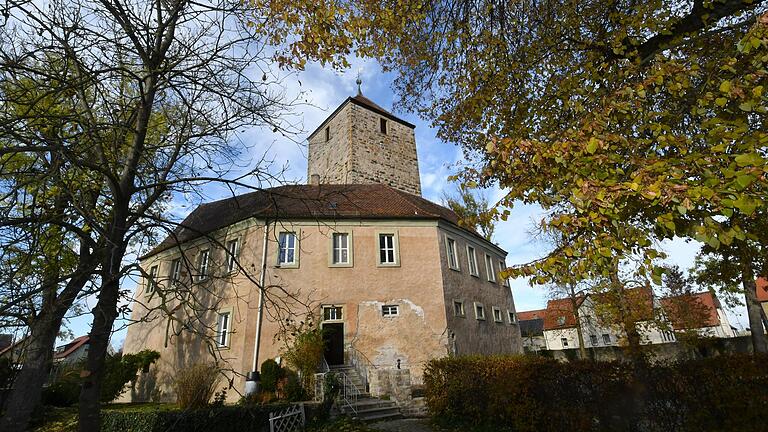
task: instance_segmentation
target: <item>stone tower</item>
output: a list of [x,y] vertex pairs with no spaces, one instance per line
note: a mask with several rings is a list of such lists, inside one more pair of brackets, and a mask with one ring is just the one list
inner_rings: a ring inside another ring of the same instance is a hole
[[420,181],[414,131],[415,126],[393,115],[358,92],[356,96],[347,98],[308,138],[308,180],[313,183],[313,176],[319,176],[319,182],[329,184],[361,184],[380,183],[416,195],[421,195]]

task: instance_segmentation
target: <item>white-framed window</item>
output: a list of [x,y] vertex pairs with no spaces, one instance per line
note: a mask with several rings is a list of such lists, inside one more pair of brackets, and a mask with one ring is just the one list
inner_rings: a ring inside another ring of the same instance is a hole
[[557,320],[559,326],[561,326],[565,325],[566,321],[566,320],[565,316],[559,316]]
[[348,233],[333,233],[332,238],[332,263],[337,265],[340,264],[350,264],[350,237]]
[[382,308],[382,316],[386,317],[390,317],[399,315],[399,306],[397,305],[383,305]]
[[454,315],[458,317],[465,317],[465,315],[464,302],[459,300],[454,300],[453,303],[454,311]]
[[455,270],[460,271],[457,253],[456,242],[453,238],[446,236],[446,252],[449,268]]
[[180,281],[181,275],[182,262],[182,258],[177,258],[173,260],[172,259],[169,277],[172,283],[176,283]]
[[611,338],[609,334],[605,333],[603,335],[602,333],[603,342],[604,344],[609,345],[611,344]]
[[291,266],[297,264],[297,256],[296,252],[297,246],[297,237],[295,232],[280,232],[278,236],[278,245],[279,249],[278,256],[278,265],[283,266]]
[[495,270],[493,264],[492,258],[489,254],[485,254],[485,263],[488,281],[493,282],[497,281],[496,280]]
[[210,250],[206,249],[200,252],[198,258],[198,270],[197,281],[203,281],[208,279],[209,273],[209,266]]
[[153,293],[157,287],[157,282],[158,266],[154,264],[150,269],[146,285],[146,293],[149,294]]
[[327,306],[323,306],[323,321],[339,321],[343,319],[342,308],[341,306],[334,306],[331,305]]
[[484,306],[480,303],[475,302],[474,305],[475,312],[475,316],[477,320],[485,320],[485,313]]
[[508,310],[507,311],[508,324],[514,324],[517,322],[517,318],[515,312]]
[[501,272],[502,273],[506,267],[506,266],[504,262],[499,261],[498,263],[499,271],[499,276],[501,280],[503,286],[508,287],[509,285],[508,279],[501,276]]
[[234,272],[237,267],[237,259],[239,252],[239,239],[233,239],[228,241],[226,245],[227,251],[227,272]]
[[591,336],[590,334],[590,341],[592,346],[597,346],[598,344],[598,339],[597,335],[592,334]]
[[496,307],[493,307],[492,309],[493,313],[494,321],[498,323],[502,323],[503,321],[502,313],[500,308]]
[[567,348],[569,346],[567,338],[561,338],[561,343],[563,348]]
[[378,261],[378,265],[383,266],[396,266],[399,260],[398,259],[399,255],[397,250],[398,242],[396,233],[392,232],[378,233],[378,246],[379,250]]
[[216,337],[218,347],[228,347],[230,342],[231,326],[231,311],[227,311],[218,313],[217,324]]
[[467,245],[467,251],[468,265],[469,273],[473,276],[479,276],[476,256],[476,252],[474,247]]

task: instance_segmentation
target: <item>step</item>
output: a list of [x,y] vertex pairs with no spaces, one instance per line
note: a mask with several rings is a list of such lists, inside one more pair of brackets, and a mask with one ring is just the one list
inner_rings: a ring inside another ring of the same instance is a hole
[[389,412],[381,413],[373,415],[358,416],[357,418],[362,421],[367,422],[374,422],[386,420],[390,420],[397,419],[402,417],[402,415],[399,410],[395,412]]

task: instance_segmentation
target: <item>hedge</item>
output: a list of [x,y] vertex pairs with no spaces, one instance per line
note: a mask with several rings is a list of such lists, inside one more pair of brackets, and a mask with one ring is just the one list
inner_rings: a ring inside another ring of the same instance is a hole
[[158,406],[154,407],[150,406],[112,410],[108,409],[102,411],[102,432],[168,432],[173,431],[196,432],[205,432],[214,431],[218,432],[269,431],[269,413],[286,407],[288,405],[269,405],[267,406],[225,406],[195,410],[183,410]]
[[444,423],[474,424],[491,430],[528,431],[625,431],[661,432],[714,431],[768,431],[768,356],[734,355],[696,360],[690,360],[664,365],[646,365],[636,368],[627,363],[579,361],[561,363],[551,359],[516,356],[444,358],[430,361],[424,375],[428,408],[435,419]]

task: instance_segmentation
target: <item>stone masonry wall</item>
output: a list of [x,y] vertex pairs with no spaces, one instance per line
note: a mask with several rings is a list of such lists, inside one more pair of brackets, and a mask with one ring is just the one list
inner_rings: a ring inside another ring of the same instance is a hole
[[[350,111],[352,104],[348,104],[331,119],[325,126],[309,139],[308,158],[308,172],[307,179],[309,180],[313,174],[319,174],[321,183],[330,184],[344,184],[355,183],[349,178],[350,164],[352,156],[351,149],[351,118]],[[328,128],[330,139],[326,141],[326,128]]]
[[421,195],[421,190],[414,130],[409,127],[387,118],[387,134],[380,132],[380,122],[382,116],[365,108],[355,105],[351,105],[352,127],[352,161],[350,177],[353,183],[381,183],[417,195]]
[[[417,195],[421,195],[421,190],[414,130],[409,127],[349,101],[327,124],[330,134],[330,139],[326,141],[325,127],[317,132],[309,141],[308,162],[308,179],[314,174],[319,174],[321,183],[332,184],[384,184]],[[387,134],[380,132],[380,121],[384,117],[387,122]]]

